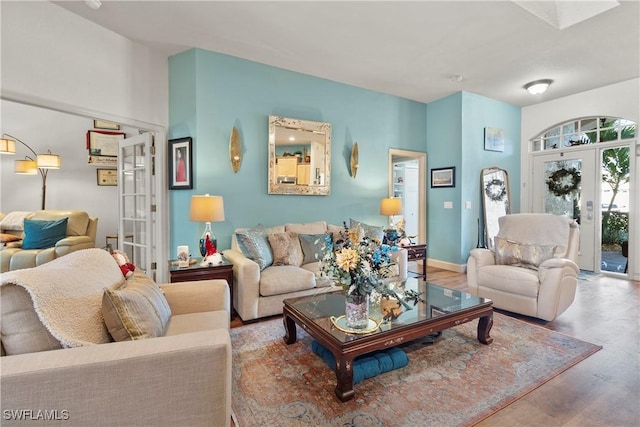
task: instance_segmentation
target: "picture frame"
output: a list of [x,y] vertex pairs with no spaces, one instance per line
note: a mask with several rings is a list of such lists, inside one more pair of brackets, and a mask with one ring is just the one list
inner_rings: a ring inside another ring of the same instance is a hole
[[431,188],[440,188],[455,187],[455,167],[451,166],[453,167],[435,168],[431,169]]
[[120,130],[120,124],[104,120],[94,120],[93,122],[93,126],[95,129],[116,130]]
[[97,186],[117,186],[117,180],[118,176],[117,173],[117,169],[102,169],[98,168],[97,171]]
[[173,190],[188,189],[193,189],[193,172],[192,137],[183,137],[169,140],[169,151],[168,155],[169,161],[169,189]]
[[484,130],[484,151],[490,151],[503,152],[505,143],[504,138],[504,130],[499,128],[485,127]]

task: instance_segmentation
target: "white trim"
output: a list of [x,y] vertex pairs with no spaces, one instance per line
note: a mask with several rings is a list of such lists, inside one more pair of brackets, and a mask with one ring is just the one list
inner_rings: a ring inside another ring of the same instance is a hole
[[[466,270],[467,268],[466,264],[456,264],[439,260],[428,258],[427,261],[427,266],[449,271],[452,271],[458,273],[462,273],[466,274]],[[428,273],[427,275],[427,282],[428,280]]]

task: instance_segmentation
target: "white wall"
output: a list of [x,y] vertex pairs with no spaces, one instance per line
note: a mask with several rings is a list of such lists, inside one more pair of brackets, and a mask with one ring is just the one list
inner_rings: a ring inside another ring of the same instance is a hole
[[3,93],[7,91],[29,95],[90,110],[166,126],[168,122],[168,62],[166,56],[120,36],[50,2],[4,2],[0,3],[1,35],[1,85]]
[[[576,118],[592,116],[606,116],[626,118],[640,124],[640,78],[627,81],[584,92],[574,95],[522,108],[521,142],[523,147],[521,157],[521,180],[522,184],[521,199],[521,212],[530,212],[528,195],[530,190],[529,140],[544,130],[554,125]],[[629,264],[635,267],[635,271],[630,271],[632,278],[640,281],[640,184],[640,145],[636,141],[635,160],[631,162],[632,170],[631,184],[636,184],[632,190],[635,197],[635,205],[630,205],[630,212],[633,218],[630,229],[630,256],[635,262]]]

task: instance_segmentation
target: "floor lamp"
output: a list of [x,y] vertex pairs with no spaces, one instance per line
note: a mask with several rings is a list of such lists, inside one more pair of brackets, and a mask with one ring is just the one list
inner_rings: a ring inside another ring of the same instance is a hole
[[17,138],[5,133],[0,140],[0,154],[8,154],[12,155],[16,154],[16,142],[18,142],[26,147],[33,155],[33,157],[25,156],[25,159],[15,161],[14,173],[25,175],[33,175],[40,173],[42,180],[42,194],[41,209],[45,211],[46,193],[46,180],[49,169],[60,169],[61,163],[60,158],[57,154],[52,154],[50,150],[45,154],[38,154],[27,144]]

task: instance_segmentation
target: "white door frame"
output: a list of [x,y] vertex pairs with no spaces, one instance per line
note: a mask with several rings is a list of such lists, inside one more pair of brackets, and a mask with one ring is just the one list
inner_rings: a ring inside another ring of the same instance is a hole
[[167,230],[169,226],[168,207],[167,169],[166,154],[167,149],[166,138],[166,128],[160,125],[76,106],[12,91],[2,90],[0,94],[0,99],[86,118],[103,120],[113,122],[151,132],[154,136],[156,146],[154,183],[153,187],[155,191],[154,195],[156,208],[156,217],[154,235],[155,236],[157,272],[155,279],[158,283],[168,282],[168,257],[169,251],[168,234]]
[[397,149],[390,148],[388,159],[388,184],[389,186],[388,191],[389,197],[393,197],[393,163],[398,161],[415,159],[418,160],[418,177],[419,181],[418,190],[419,215],[418,224],[418,243],[423,244],[427,242],[427,206],[426,197],[427,191],[426,168],[427,154],[423,152]]

